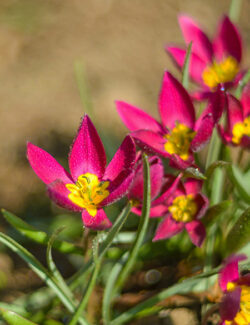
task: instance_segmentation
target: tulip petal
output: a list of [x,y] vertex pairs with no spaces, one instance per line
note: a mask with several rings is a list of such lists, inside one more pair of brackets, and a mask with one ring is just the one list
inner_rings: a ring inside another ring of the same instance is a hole
[[71,177],[67,171],[49,154],[47,152],[31,143],[27,143],[27,157],[32,168],[39,178],[46,184],[52,183],[56,180],[60,180],[66,183],[71,183],[72,181]]
[[170,157],[171,155],[166,152],[164,148],[164,144],[166,143],[166,139],[161,135],[152,131],[146,130],[140,130],[132,132],[131,131],[131,135],[134,139],[137,145],[144,151],[148,152],[152,154],[156,153],[164,157]]
[[103,209],[99,209],[98,208],[97,213],[94,217],[90,215],[87,211],[88,210],[83,210],[82,215],[82,220],[85,227],[95,230],[103,230],[111,227],[113,225],[107,217],[106,214]]
[[53,201],[58,205],[63,208],[76,212],[81,212],[82,210],[82,208],[74,204],[68,197],[68,194],[71,192],[66,188],[65,183],[59,180],[49,184],[47,188],[49,197]]
[[200,180],[192,178],[187,178],[184,185],[187,196],[189,194],[196,194],[200,192],[202,187],[203,182]]
[[[164,173],[164,168],[162,162],[157,156],[154,156],[149,158],[151,185],[151,200],[152,200],[159,194],[162,184],[163,177]],[[131,187],[128,194],[128,198],[132,198],[141,201],[143,200],[143,194],[144,180],[143,167],[142,160],[140,160],[139,165],[136,169],[135,171],[135,175],[132,186]]]
[[131,136],[126,136],[122,143],[115,154],[111,161],[108,165],[104,174],[103,179],[112,182],[118,177],[119,177],[120,173],[125,171],[129,171],[133,169],[136,157],[136,150],[134,142]]
[[106,162],[106,157],[103,145],[99,136],[94,126],[89,117],[86,114],[83,119],[75,139],[72,146],[69,156],[69,166],[73,179],[74,177],[75,182],[79,176],[86,173],[91,173],[96,175],[100,180],[104,173]]
[[[203,84],[202,74],[205,68],[206,68],[206,64],[199,56],[194,53],[191,53],[189,72],[192,79],[196,82],[200,84]],[[182,69],[184,65],[186,54],[186,50],[179,48],[171,46],[167,46],[166,49],[167,52],[177,65]]]
[[225,265],[220,272],[219,280],[219,284],[222,290],[225,291],[227,290],[227,283],[237,281],[239,278],[239,274],[238,265],[239,261],[245,260],[246,258],[246,256],[242,254],[240,255],[233,255],[228,258],[225,263]]
[[173,77],[169,72],[165,72],[163,79],[162,87],[159,98],[159,108],[162,121],[163,125],[168,128],[173,129],[177,122],[181,123],[192,129],[194,128],[195,118],[195,113],[193,105],[191,100],[187,92],[178,80]]
[[213,53],[213,48],[211,43],[207,36],[200,28],[193,19],[189,17],[184,15],[180,15],[179,18],[179,24],[183,34],[184,38],[185,41],[187,45],[192,41],[193,42],[192,47],[192,52],[193,52],[199,55],[205,62],[209,61],[210,62],[212,61]]
[[[155,218],[162,217],[167,214],[168,210],[168,207],[166,205],[160,204],[162,205],[152,206],[150,209],[150,218]],[[137,215],[141,216],[142,210],[142,206],[140,205],[141,206],[134,207],[130,210]]]
[[[155,199],[153,204],[156,205],[164,203],[167,207],[172,202],[173,198],[173,193],[174,195],[177,191],[178,186],[179,188],[181,177],[183,176],[181,172],[177,177],[175,177],[172,175],[168,175],[166,179],[166,183],[164,185],[162,189],[162,193],[156,200]],[[181,195],[185,194],[183,193],[179,194]]]
[[156,231],[155,238],[154,236],[153,241],[155,241],[163,239],[167,239],[177,234],[183,230],[185,226],[184,227],[184,223],[180,222],[176,222],[170,215],[167,215],[164,219],[159,225]]
[[214,52],[216,56],[218,59],[222,59],[227,55],[233,56],[238,62],[240,62],[242,58],[242,41],[239,33],[236,27],[230,20],[226,15],[221,22],[219,27],[218,30],[218,34],[214,42]]
[[190,147],[193,152],[197,152],[202,150],[204,146],[208,143],[211,137],[214,127],[214,119],[211,112],[209,113],[201,116],[197,121],[197,123],[199,126],[196,132],[196,134],[191,143]]
[[248,117],[250,114],[250,81],[244,88],[242,93],[241,102],[243,108],[243,112],[244,118]]
[[235,318],[236,315],[239,310],[240,306],[241,288],[239,287],[235,289],[235,290],[227,292],[224,294],[220,305],[220,313],[222,320],[226,320],[231,321]]
[[203,224],[198,220],[194,220],[190,222],[185,224],[185,227],[193,244],[196,246],[201,247],[202,243],[203,244],[206,234],[206,230]]
[[142,129],[149,130],[156,132],[164,133],[164,131],[161,125],[153,118],[148,114],[142,110],[136,107],[124,102],[120,101],[116,101],[116,106],[119,114],[123,122],[130,131],[134,131]]
[[227,132],[232,134],[233,126],[234,128],[235,123],[239,122],[243,122],[243,110],[241,104],[238,99],[237,99],[233,96],[229,94],[227,96],[228,103],[227,108]]

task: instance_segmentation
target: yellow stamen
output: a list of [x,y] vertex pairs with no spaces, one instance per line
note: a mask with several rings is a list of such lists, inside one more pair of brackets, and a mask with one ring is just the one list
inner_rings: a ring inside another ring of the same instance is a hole
[[237,61],[234,57],[230,56],[226,58],[219,62],[214,61],[211,65],[206,67],[203,72],[202,77],[205,84],[210,88],[215,88],[218,84],[223,83],[229,82],[233,80],[238,72],[239,68],[238,62]]
[[100,182],[96,175],[89,173],[85,173],[87,174],[80,175],[77,180],[76,184],[66,184],[66,188],[71,192],[68,196],[71,201],[75,204],[87,210],[90,215],[94,217],[96,214],[98,205],[110,194],[106,187],[110,186],[108,181]]
[[195,136],[195,132],[189,128],[185,125],[180,123],[176,123],[176,126],[171,130],[169,134],[165,135],[165,137],[168,141],[165,143],[164,147],[167,152],[171,154],[177,154],[181,159],[186,160],[188,159],[189,155],[189,150],[191,142]]
[[[234,324],[237,325],[249,325],[250,323],[250,287],[246,285],[242,285],[241,287],[240,285],[241,290],[240,305],[240,309],[237,313],[235,317],[232,321],[225,321],[225,324],[228,325]],[[232,291],[236,289],[237,288],[237,284],[230,282],[227,285],[227,289],[228,291]]]
[[232,140],[233,143],[238,144],[240,143],[243,136],[245,135],[250,137],[250,116],[249,116],[245,118],[243,122],[238,122],[234,124],[232,132],[233,135]]
[[171,212],[173,218],[178,222],[188,222],[192,221],[198,209],[197,204],[194,199],[194,196],[191,194],[187,195],[184,195],[176,197],[173,201],[171,206],[167,209]]

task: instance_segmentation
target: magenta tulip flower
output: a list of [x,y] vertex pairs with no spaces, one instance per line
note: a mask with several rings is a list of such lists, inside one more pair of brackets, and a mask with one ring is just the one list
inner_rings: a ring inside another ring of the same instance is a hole
[[118,112],[123,122],[130,131],[138,146],[150,153],[154,153],[170,159],[175,167],[182,169],[189,167],[194,163],[193,153],[202,149],[210,139],[215,122],[213,112],[222,112],[224,101],[224,94],[219,90],[211,96],[208,106],[200,118],[196,121],[194,106],[187,92],[177,79],[175,79],[168,71],[164,75],[161,92],[159,98],[159,111],[161,119],[161,124],[143,110],[121,101],[116,102]]
[[[244,73],[239,73],[240,65],[242,58],[242,41],[236,26],[235,26],[226,15],[222,20],[219,25],[215,38],[211,41],[194,20],[186,15],[182,15],[178,17],[180,26],[185,41],[187,45],[192,41],[192,50],[190,64],[190,75],[192,79],[202,87],[202,91],[196,94],[196,99],[201,99],[207,97],[211,91],[214,91],[217,87],[219,85],[225,89],[238,83]],[[178,47],[169,45],[165,48],[167,52],[179,67],[183,67],[186,54],[186,50]]]
[[227,111],[227,123],[225,129],[221,126],[219,126],[219,131],[224,142],[230,145],[239,146],[250,149],[250,82],[244,89],[242,94],[241,101],[237,100],[233,95],[227,94],[227,103],[226,107]]
[[[150,171],[151,187],[151,202],[150,217],[160,217],[164,215],[167,211],[167,207],[163,204],[155,204],[156,198],[158,197],[165,182],[164,177],[164,167],[161,160],[157,156],[153,156],[149,158]],[[144,185],[143,168],[141,152],[138,152],[135,167],[135,175],[129,190],[127,194],[128,199],[132,202],[132,212],[140,216],[142,212],[143,196]]]
[[134,176],[135,148],[133,140],[130,136],[126,137],[106,169],[106,156],[103,145],[96,130],[89,117],[85,114],[69,154],[69,173],[49,154],[42,149],[28,142],[27,152],[27,156],[31,166],[37,175],[47,186],[49,196],[58,205],[69,210],[82,213],[82,219],[85,227],[91,228],[97,230],[108,228],[112,225],[104,212],[103,207],[116,201],[125,195],[128,190]]
[[223,269],[221,270],[219,278],[219,283],[221,288],[224,293],[220,307],[220,313],[223,325],[250,325],[250,273],[243,276],[240,275],[238,265],[239,261],[245,260],[247,256],[243,255],[233,255],[227,260]]
[[[165,198],[165,205],[167,206],[168,210],[163,220],[158,227],[153,241],[169,238],[177,234],[186,229],[193,244],[197,246],[201,246],[206,236],[206,231],[204,226],[200,220],[204,215],[208,207],[209,203],[207,198],[201,192],[202,181],[195,179],[187,179],[183,184],[179,178],[178,182],[173,182],[168,189],[168,194]],[[172,186],[173,188],[172,193],[170,192]],[[160,197],[157,203],[162,200]]]

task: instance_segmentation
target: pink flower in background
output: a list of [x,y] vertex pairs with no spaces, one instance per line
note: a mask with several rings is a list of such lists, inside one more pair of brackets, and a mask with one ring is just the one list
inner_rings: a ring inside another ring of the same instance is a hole
[[227,96],[227,103],[226,107],[227,111],[227,121],[225,130],[222,126],[219,126],[219,131],[222,138],[226,144],[245,147],[250,149],[250,82],[245,87],[243,91],[242,96],[240,101],[233,96],[229,94]]
[[103,145],[96,130],[89,117],[85,114],[69,154],[69,164],[70,174],[49,154],[42,149],[28,142],[27,151],[27,156],[31,166],[37,175],[47,186],[49,196],[55,203],[64,208],[81,213],[83,222],[86,227],[98,230],[107,228],[112,225],[104,212],[103,207],[116,201],[125,195],[130,185],[134,175],[135,147],[133,140],[130,136],[126,137],[110,163],[106,168],[106,156]]
[[215,121],[212,112],[222,112],[224,101],[224,94],[219,90],[211,96],[209,103],[207,108],[198,120],[196,120],[194,107],[190,97],[185,89],[178,80],[173,77],[169,72],[165,72],[163,79],[162,87],[159,98],[159,111],[161,119],[161,124],[143,110],[121,101],[116,102],[118,112],[123,122],[130,131],[138,146],[147,151],[170,159],[176,168],[185,169],[194,163],[193,153],[200,150],[206,145],[210,138],[212,133]]
[[[193,19],[185,15],[181,15],[179,18],[180,27],[185,41],[187,45],[192,41],[192,50],[190,64],[190,74],[193,80],[202,87],[202,91],[196,94],[197,99],[201,99],[207,97],[210,92],[215,90],[219,84],[221,87],[226,88],[233,86],[240,80],[243,74],[239,72],[240,65],[242,58],[242,40],[237,28],[226,15],[219,24],[216,36],[211,42],[208,37]],[[165,48],[167,52],[179,67],[183,67],[186,54],[186,50],[179,47],[169,45]]]
[[[183,184],[179,178],[177,182],[173,181],[169,184],[168,193],[164,198],[165,204],[168,210],[163,220],[158,227],[153,241],[169,238],[177,234],[186,229],[193,244],[197,246],[201,246],[206,236],[206,231],[204,226],[200,220],[204,215],[208,207],[209,203],[207,197],[201,194],[202,181],[194,179],[187,179]],[[157,203],[161,202],[163,198],[159,198]]]
[[229,257],[220,273],[219,279],[219,283],[221,288],[224,293],[220,307],[220,315],[224,325],[250,325],[250,273],[243,276],[240,275],[238,265],[239,261],[245,260],[247,257],[244,255],[234,255]]

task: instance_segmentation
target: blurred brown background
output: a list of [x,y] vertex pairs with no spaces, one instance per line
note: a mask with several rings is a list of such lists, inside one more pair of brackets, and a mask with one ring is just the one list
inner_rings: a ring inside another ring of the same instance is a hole
[[[67,156],[68,148],[76,131],[84,111],[77,86],[74,67],[79,67],[79,62],[84,65],[85,76],[91,97],[92,109],[89,113],[99,130],[106,137],[122,137],[127,131],[120,121],[115,109],[114,100],[122,99],[143,108],[157,117],[157,98],[164,69],[168,69],[179,75],[164,51],[164,45],[169,42],[183,43],[177,20],[177,14],[184,12],[194,17],[212,37],[218,21],[224,13],[228,12],[230,0],[93,0],[0,0],[0,116],[1,122],[0,139],[0,206],[17,213],[22,210],[27,198],[35,192],[39,191],[44,195],[45,187],[35,175],[25,159],[26,140],[41,146],[59,158]],[[249,20],[250,0],[243,0],[239,24],[245,46],[244,65],[249,66],[250,24]]]

